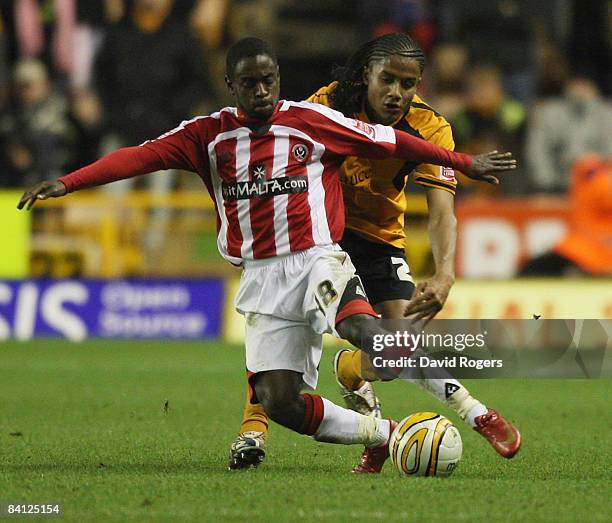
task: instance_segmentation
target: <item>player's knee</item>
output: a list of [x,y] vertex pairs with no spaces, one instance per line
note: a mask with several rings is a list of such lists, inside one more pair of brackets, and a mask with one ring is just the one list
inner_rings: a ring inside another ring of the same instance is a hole
[[341,337],[358,347],[362,346],[364,340],[369,339],[380,330],[379,322],[374,317],[364,314],[356,314],[348,317],[336,326],[336,328]]

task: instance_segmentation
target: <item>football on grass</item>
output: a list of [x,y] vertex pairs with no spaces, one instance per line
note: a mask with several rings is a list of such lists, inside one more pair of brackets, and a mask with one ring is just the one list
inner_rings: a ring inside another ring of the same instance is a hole
[[394,465],[401,475],[408,476],[447,476],[451,474],[462,456],[462,441],[459,431],[450,420],[439,414],[431,412],[420,412],[411,415],[401,420],[391,435],[389,447],[390,456]]

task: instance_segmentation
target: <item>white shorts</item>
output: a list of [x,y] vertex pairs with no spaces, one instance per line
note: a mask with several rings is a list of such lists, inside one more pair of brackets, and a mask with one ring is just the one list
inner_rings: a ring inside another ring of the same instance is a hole
[[318,368],[322,351],[322,333],[329,333],[338,336],[335,328],[340,309],[351,303],[351,313],[359,312],[373,314],[349,256],[336,245],[314,248],[274,259],[246,262],[235,304],[237,311],[246,317],[246,368],[252,373],[274,370],[292,370],[302,374],[304,383],[314,389],[318,379]]

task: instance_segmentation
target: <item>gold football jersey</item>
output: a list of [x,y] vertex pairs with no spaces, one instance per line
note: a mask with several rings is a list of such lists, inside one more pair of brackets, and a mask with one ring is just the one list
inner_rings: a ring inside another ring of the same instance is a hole
[[[346,227],[370,241],[389,244],[402,249],[405,247],[404,215],[406,211],[406,202],[405,189],[408,177],[411,173],[415,182],[421,185],[440,189],[455,193],[456,182],[453,169],[430,164],[419,164],[401,159],[391,158],[380,160],[374,160],[355,157],[347,157],[342,166],[340,173],[346,209]],[[396,128],[450,150],[454,150],[454,144],[451,128],[447,121],[415,95],[408,113],[392,126]],[[329,96],[338,84],[334,82],[316,91],[307,101],[330,106]],[[361,121],[370,122],[366,114],[363,112],[354,116]]]

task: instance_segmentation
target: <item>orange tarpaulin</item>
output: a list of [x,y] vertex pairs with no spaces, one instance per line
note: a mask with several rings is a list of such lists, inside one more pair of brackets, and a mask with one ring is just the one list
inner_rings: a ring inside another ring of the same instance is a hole
[[569,229],[567,234],[561,242],[554,248],[555,252],[569,259],[586,272],[591,274],[602,275],[612,274],[612,160],[604,161],[601,157],[590,155],[577,162],[573,169],[570,197],[572,209],[568,222]]

